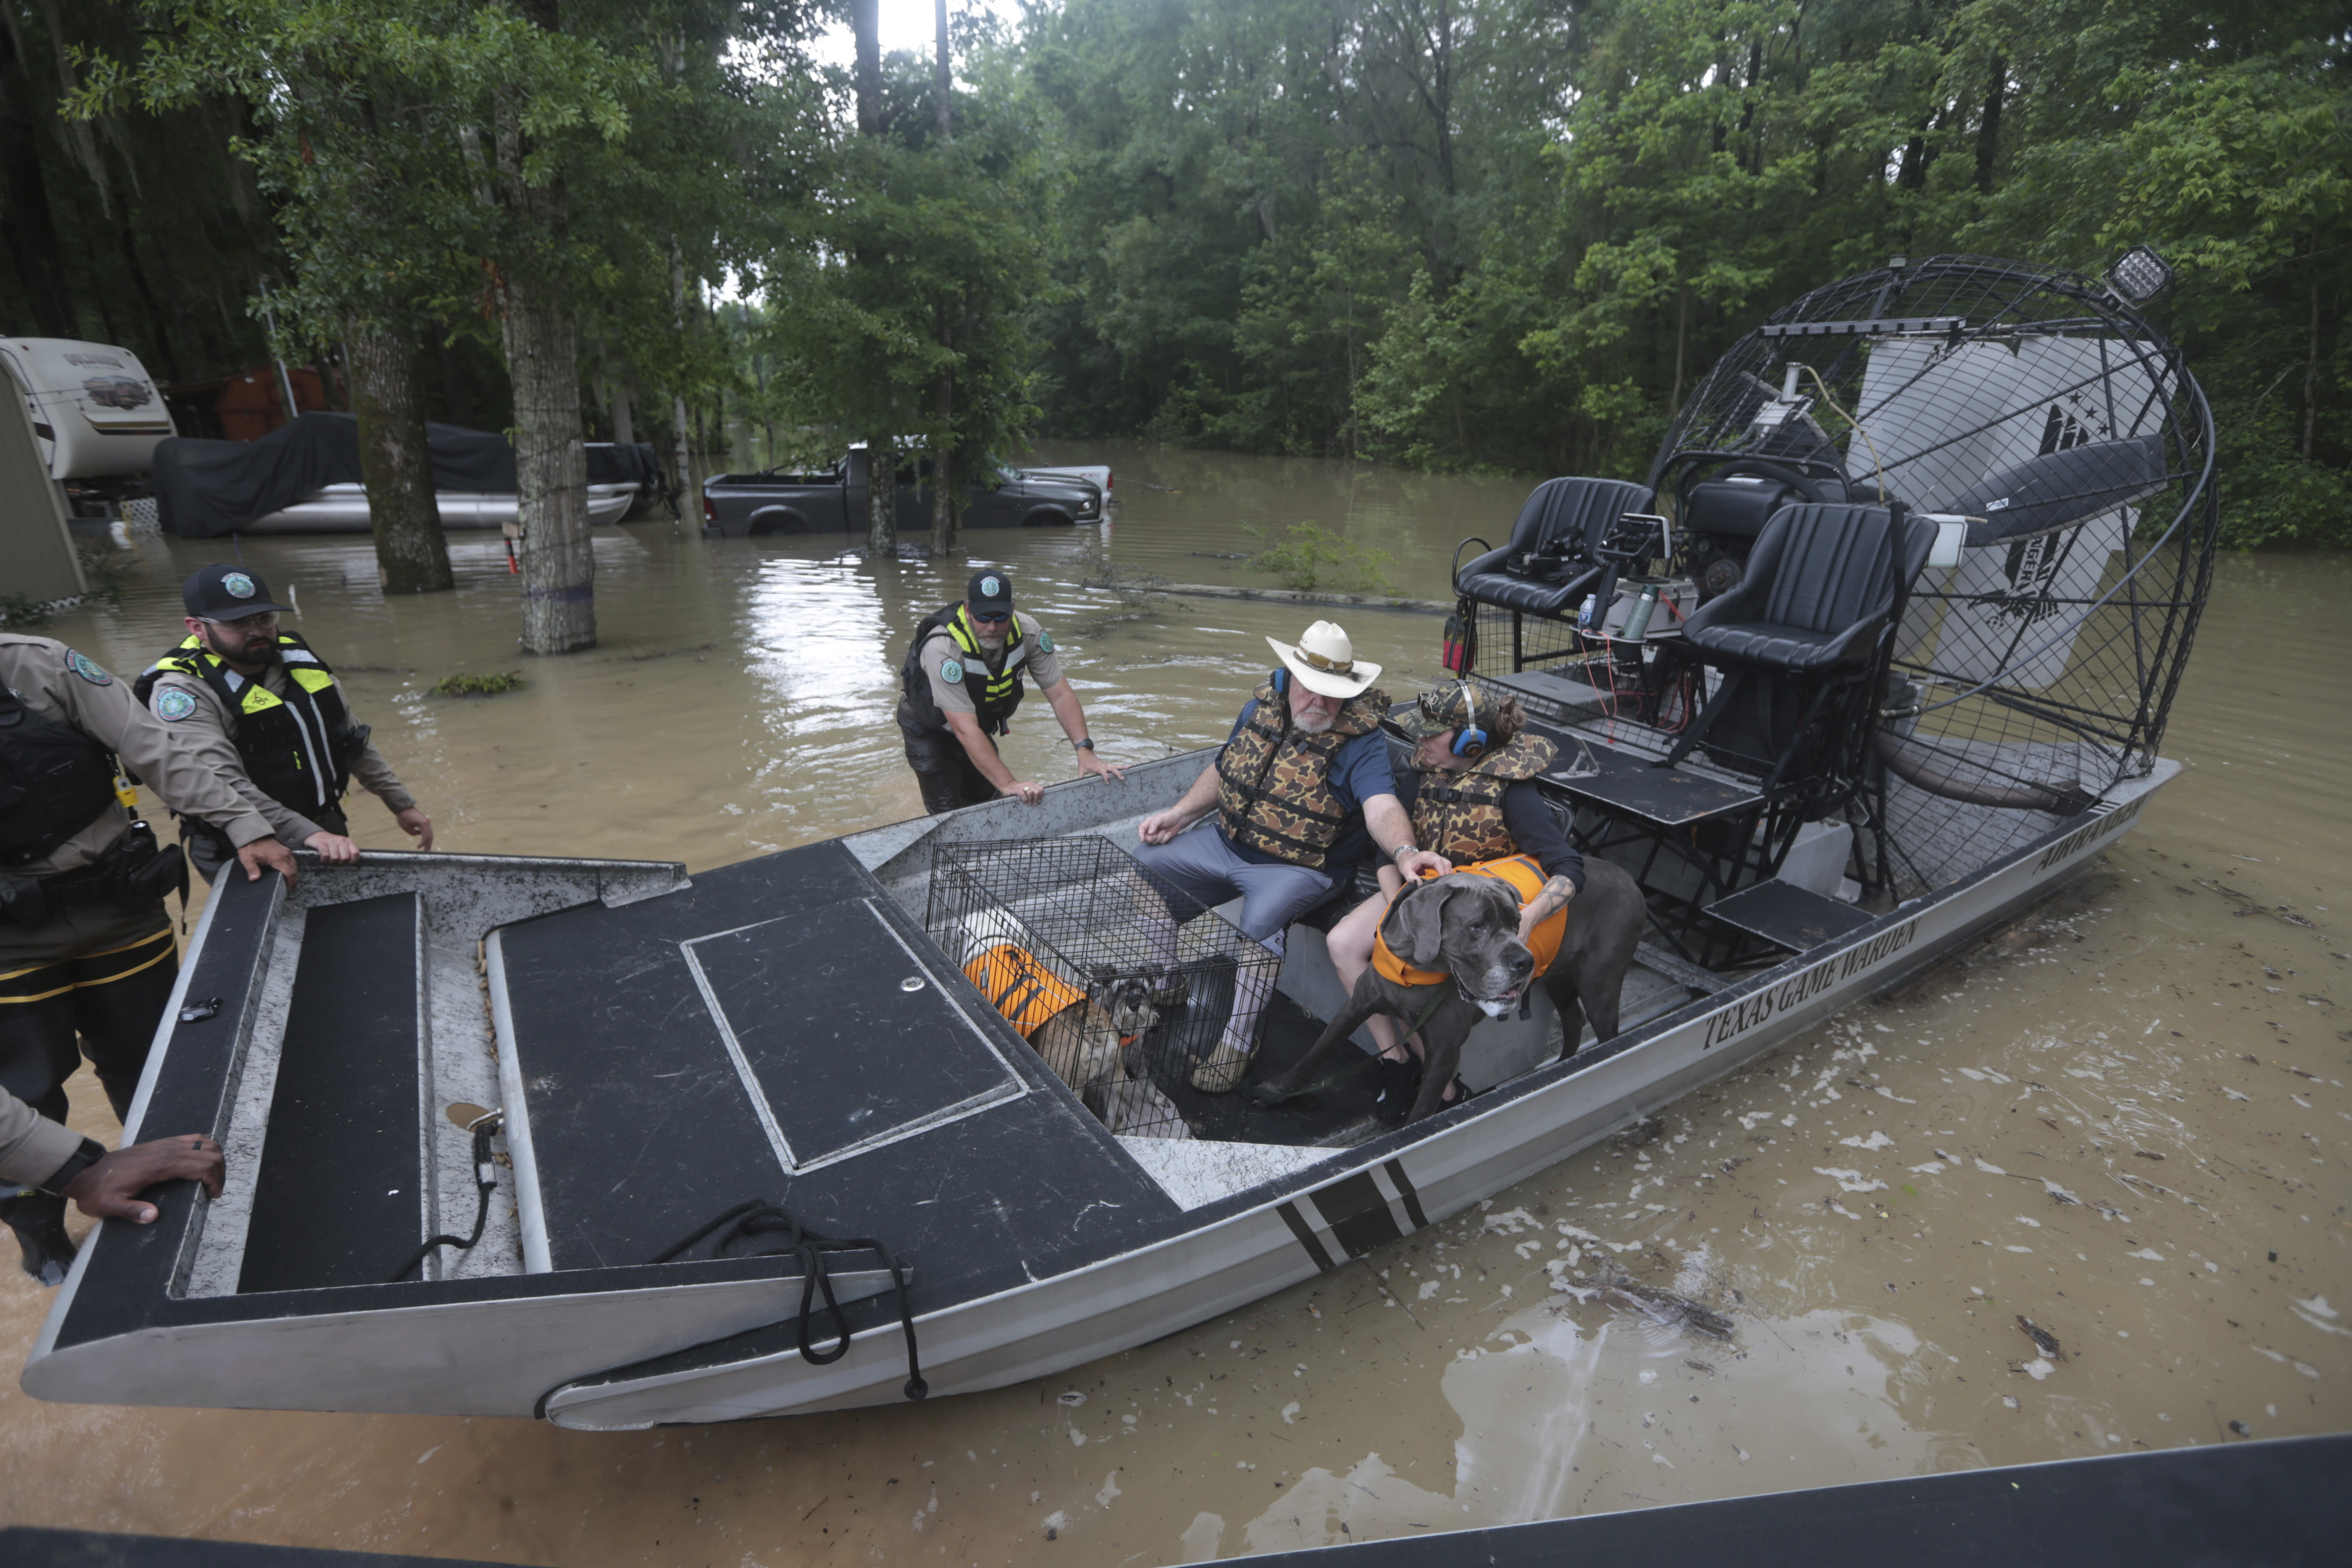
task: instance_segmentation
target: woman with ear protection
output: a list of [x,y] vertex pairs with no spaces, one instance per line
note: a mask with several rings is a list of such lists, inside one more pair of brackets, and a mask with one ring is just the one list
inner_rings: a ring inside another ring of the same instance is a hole
[[[1525,716],[1516,698],[1499,698],[1466,680],[1443,686],[1421,698],[1399,721],[1417,747],[1397,776],[1398,796],[1412,816],[1416,843],[1464,869],[1500,876],[1517,889],[1522,903],[1519,935],[1542,960],[1557,947],[1568,904],[1584,882],[1583,858],[1562,832],[1534,781],[1554,763],[1558,745],[1549,738],[1525,733]],[[1384,1121],[1401,1122],[1412,1104],[1421,1080],[1421,1041],[1400,1042],[1398,1022],[1381,1013],[1367,1025],[1384,1050],[1371,1070],[1378,1113]],[[1328,933],[1329,952],[1340,984],[1350,991],[1373,955],[1380,922],[1405,881],[1394,868],[1383,865],[1379,872],[1382,891],[1350,912]],[[1458,1076],[1444,1093],[1443,1104],[1469,1092]]]

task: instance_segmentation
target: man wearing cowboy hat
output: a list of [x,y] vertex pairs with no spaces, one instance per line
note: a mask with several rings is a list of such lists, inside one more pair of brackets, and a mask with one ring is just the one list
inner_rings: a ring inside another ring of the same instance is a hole
[[[1280,956],[1289,922],[1325,899],[1375,847],[1409,879],[1426,867],[1442,873],[1452,868],[1442,857],[1414,847],[1412,823],[1400,802],[1380,723],[1389,700],[1372,686],[1381,667],[1355,658],[1348,634],[1335,623],[1317,622],[1293,646],[1266,638],[1283,664],[1246,701],[1220,755],[1175,805],[1142,819],[1137,861],[1202,910],[1240,896],[1240,929]],[[1213,1055],[1192,1074],[1195,1089],[1224,1093],[1240,1083],[1272,978],[1251,975],[1240,984],[1224,1033]],[[1173,965],[1177,916],[1145,922],[1163,969]],[[1186,832],[1213,812],[1209,830]]]

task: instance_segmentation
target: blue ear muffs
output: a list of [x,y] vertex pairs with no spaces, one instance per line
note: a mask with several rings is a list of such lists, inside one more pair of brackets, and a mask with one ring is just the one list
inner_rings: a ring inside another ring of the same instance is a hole
[[1475,760],[1482,756],[1491,744],[1488,732],[1477,724],[1475,689],[1465,682],[1465,694],[1468,710],[1466,721],[1456,734],[1451,748],[1453,755],[1468,760]]

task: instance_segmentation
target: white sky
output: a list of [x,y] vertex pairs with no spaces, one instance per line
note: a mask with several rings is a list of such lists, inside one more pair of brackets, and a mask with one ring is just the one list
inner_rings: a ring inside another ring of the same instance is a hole
[[[878,15],[880,45],[885,53],[899,50],[930,50],[935,37],[934,0],[880,0]],[[853,36],[846,25],[829,29],[817,39],[814,52],[824,61],[846,67],[853,61],[854,50]],[[994,14],[1008,26],[1017,23],[1023,15],[1019,0],[950,0],[950,14],[979,8]]]

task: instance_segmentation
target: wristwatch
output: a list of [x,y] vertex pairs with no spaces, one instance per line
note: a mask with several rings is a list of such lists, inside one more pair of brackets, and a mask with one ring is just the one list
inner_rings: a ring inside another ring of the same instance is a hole
[[1416,847],[1409,843],[1398,847],[1391,852],[1391,861],[1397,861],[1409,855],[1416,854],[1420,852]]
[[1075,750],[1081,750],[1093,751],[1096,745],[1090,736],[1075,740],[1071,742]]

